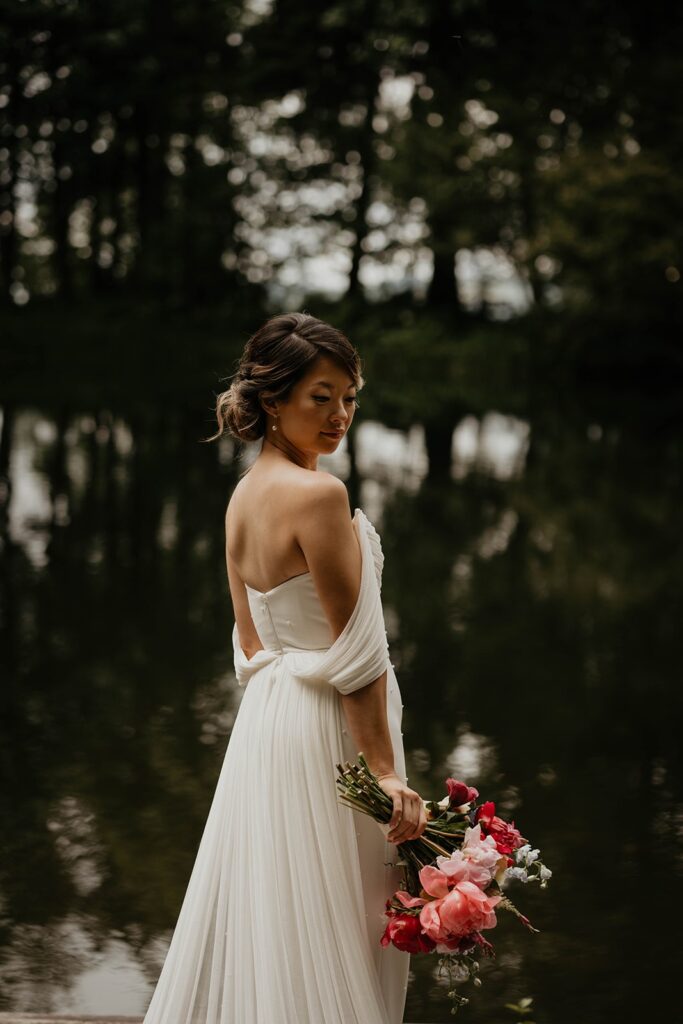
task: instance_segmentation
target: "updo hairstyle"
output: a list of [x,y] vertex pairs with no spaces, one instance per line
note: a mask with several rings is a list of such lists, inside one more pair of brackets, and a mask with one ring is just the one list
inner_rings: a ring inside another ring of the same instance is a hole
[[216,415],[219,430],[206,441],[218,439],[225,431],[242,442],[256,441],[266,434],[267,416],[260,399],[286,400],[294,386],[306,373],[313,362],[322,355],[332,358],[347,371],[358,390],[365,384],[361,372],[361,359],[356,349],[341,331],[310,315],[303,313],[285,313],[272,316],[248,339],[229,388],[216,396]]

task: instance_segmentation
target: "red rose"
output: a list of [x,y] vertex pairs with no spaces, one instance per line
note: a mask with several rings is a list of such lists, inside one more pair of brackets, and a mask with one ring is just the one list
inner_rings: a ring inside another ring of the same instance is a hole
[[478,790],[473,787],[469,787],[466,783],[452,778],[447,778],[446,783],[448,791],[450,810],[472,801],[479,795]]
[[412,914],[394,914],[389,921],[381,940],[381,946],[387,946],[390,942],[400,950],[410,953],[431,952],[436,944],[431,938],[422,932],[419,916]]

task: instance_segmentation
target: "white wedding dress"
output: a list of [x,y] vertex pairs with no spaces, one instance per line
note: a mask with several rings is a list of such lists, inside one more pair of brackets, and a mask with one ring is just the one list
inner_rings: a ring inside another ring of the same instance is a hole
[[407,783],[401,727],[401,694],[389,656],[380,593],[384,557],[378,532],[359,507],[352,518],[362,553],[362,580],[356,607],[342,634],[334,641],[309,571],[293,577],[264,593],[247,586],[251,614],[264,648],[248,660],[241,649],[236,624],[233,630],[234,661],[238,684],[245,687],[176,927],[143,1024],[402,1024],[411,955],[379,943],[385,924],[385,903],[402,881],[396,844],[389,843],[377,822],[339,801],[336,764],[358,758],[339,697],[373,681],[387,668],[387,710],[396,772]]

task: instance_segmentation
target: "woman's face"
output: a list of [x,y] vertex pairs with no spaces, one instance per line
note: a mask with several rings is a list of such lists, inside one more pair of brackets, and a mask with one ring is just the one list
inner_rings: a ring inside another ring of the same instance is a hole
[[[327,454],[335,451],[352,422],[356,406],[355,398],[357,390],[352,378],[338,363],[326,356],[320,355],[303,378],[297,382],[287,400],[277,402],[277,419],[269,417],[267,431],[269,440],[277,444],[284,442],[294,446],[302,452],[314,454]],[[277,423],[277,431],[272,431],[272,423]]]

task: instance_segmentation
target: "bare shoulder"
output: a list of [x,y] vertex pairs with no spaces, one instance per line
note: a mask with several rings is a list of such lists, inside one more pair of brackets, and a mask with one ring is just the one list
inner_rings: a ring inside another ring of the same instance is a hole
[[320,470],[312,472],[295,465],[279,467],[278,472],[268,479],[240,480],[233,489],[225,511],[226,526],[234,512],[249,517],[252,509],[260,507],[264,502],[277,504],[278,518],[303,519],[323,513],[331,507],[341,511],[350,509],[347,489],[342,480],[329,472]]
[[338,501],[342,498],[348,502],[348,492],[345,484],[340,478],[329,472],[319,470],[314,473],[307,473],[301,479],[301,496],[304,501],[306,497],[332,500],[336,497]]
[[355,534],[347,489],[342,480],[330,474],[318,472],[312,475],[307,491],[299,495],[299,513],[296,518],[296,537],[305,558],[324,611],[331,626],[333,638],[338,637],[348,621],[357,601],[361,576],[361,551]]
[[334,522],[351,520],[349,496],[346,486],[341,479],[328,472],[318,471],[302,478],[296,494],[296,516],[302,530],[307,530],[315,521],[321,521],[329,526]]

